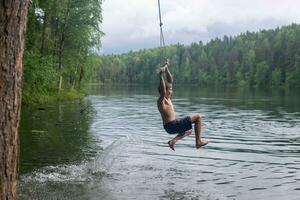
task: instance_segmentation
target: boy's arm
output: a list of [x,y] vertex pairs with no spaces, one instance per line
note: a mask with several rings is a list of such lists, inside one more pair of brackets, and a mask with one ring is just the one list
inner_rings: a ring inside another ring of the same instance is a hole
[[173,79],[172,75],[169,70],[169,61],[167,60],[163,67],[164,69],[165,67],[166,78],[168,83],[172,84],[173,83]]
[[165,96],[166,92],[166,88],[165,83],[163,77],[163,73],[162,69],[159,73],[159,78],[160,82],[159,86],[160,96],[160,100],[162,100]]
[[171,73],[170,72],[168,66],[165,71],[166,75],[166,80],[167,78],[168,83],[172,84],[173,82],[173,78]]

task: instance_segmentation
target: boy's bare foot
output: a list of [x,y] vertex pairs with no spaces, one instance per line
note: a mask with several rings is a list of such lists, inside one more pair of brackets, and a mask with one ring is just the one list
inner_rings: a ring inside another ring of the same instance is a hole
[[196,143],[196,148],[198,149],[203,146],[207,145],[209,142],[210,141],[202,139],[201,141]]
[[174,147],[175,143],[171,140],[167,142],[169,143],[168,144],[170,148],[174,151],[175,151]]

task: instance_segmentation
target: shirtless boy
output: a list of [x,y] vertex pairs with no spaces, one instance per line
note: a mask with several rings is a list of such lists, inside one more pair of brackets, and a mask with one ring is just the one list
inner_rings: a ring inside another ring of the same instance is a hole
[[[173,79],[171,74],[169,70],[169,64],[167,61],[160,70],[158,74],[159,76],[160,84],[158,88],[160,95],[157,101],[157,105],[163,121],[163,126],[167,133],[172,134],[179,134],[167,143],[170,148],[175,151],[174,146],[176,142],[186,136],[191,135],[192,131],[192,125],[194,122],[195,140],[197,149],[209,143],[207,140],[201,139],[201,127],[202,117],[198,114],[193,115],[185,117],[181,119],[176,119],[176,114],[172,102],[170,98],[172,94],[172,87]],[[166,75],[166,80],[165,82],[163,76],[164,72]]]

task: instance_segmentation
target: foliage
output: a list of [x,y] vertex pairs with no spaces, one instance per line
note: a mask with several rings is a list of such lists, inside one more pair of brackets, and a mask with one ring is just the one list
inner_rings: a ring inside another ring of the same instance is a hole
[[100,39],[103,34],[100,28],[102,21],[101,11],[102,0],[81,0],[77,1],[73,0],[50,0],[46,1],[38,0],[32,0],[29,8],[24,60],[23,98],[25,102],[35,101],[49,95],[57,96],[55,93],[59,92],[68,93],[69,90],[80,89],[81,87],[91,75],[93,69],[94,51],[100,47]]
[[[225,36],[221,39],[217,38],[212,40],[206,44],[199,42],[186,46],[179,44],[173,45],[166,47],[166,57],[170,59],[171,63],[171,69],[176,83],[185,84],[197,84],[203,86],[222,86],[270,88],[283,87],[296,88],[300,88],[300,25],[293,24],[272,30],[263,30],[259,32],[247,32],[234,37]],[[95,73],[94,80],[96,82],[108,83],[112,82],[121,83],[128,83],[151,84],[158,81],[154,70],[160,66],[160,50],[155,48],[119,55],[110,55],[102,56]]]

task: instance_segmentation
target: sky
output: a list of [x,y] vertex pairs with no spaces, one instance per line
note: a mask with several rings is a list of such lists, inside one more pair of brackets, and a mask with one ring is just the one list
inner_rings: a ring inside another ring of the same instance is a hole
[[[232,36],[248,31],[258,31],[264,29],[272,29],[293,23],[300,23],[300,0],[160,0],[164,37],[166,45],[174,44],[178,43],[188,45],[192,43],[201,41],[205,43],[216,37],[221,38],[225,35]],[[101,53],[106,54],[117,54],[140,50],[141,49],[159,47],[160,41],[159,17],[158,4],[158,0],[104,0],[102,5],[103,13],[103,20],[102,29],[105,34],[102,39]]]

